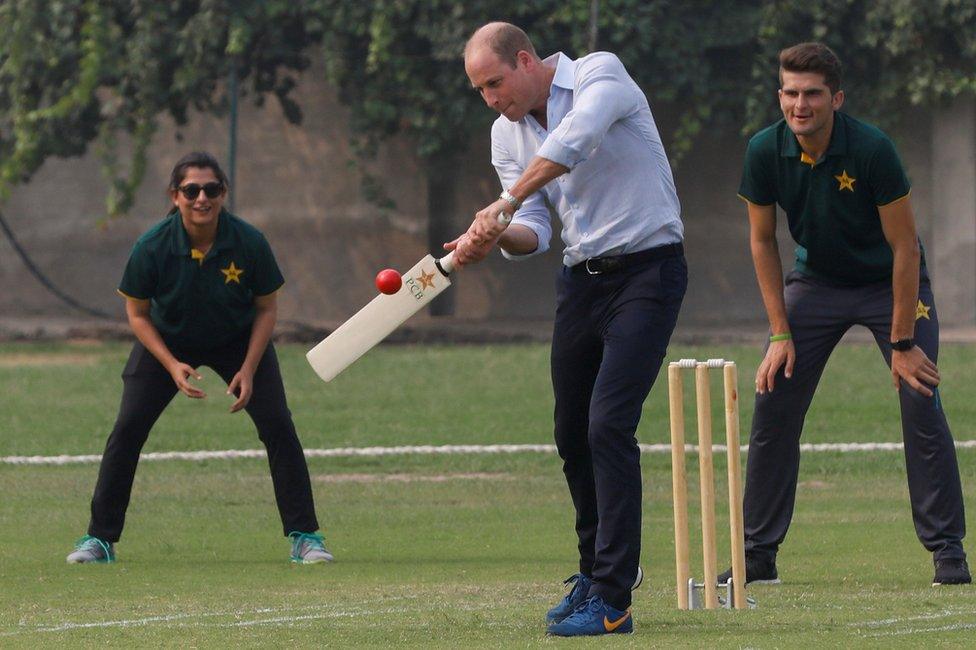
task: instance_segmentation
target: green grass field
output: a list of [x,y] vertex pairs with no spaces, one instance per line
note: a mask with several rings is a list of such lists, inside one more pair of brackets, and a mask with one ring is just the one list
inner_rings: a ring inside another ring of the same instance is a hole
[[[561,580],[576,571],[572,508],[557,458],[548,454],[401,456],[309,459],[318,512],[336,563],[306,567],[290,565],[273,500],[266,462],[262,460],[157,461],[141,465],[116,565],[67,566],[63,558],[84,530],[98,465],[32,466],[0,464],[0,647],[280,647],[309,646],[524,647],[612,644],[616,647],[971,647],[976,623],[976,588],[931,588],[932,562],[913,534],[902,455],[897,452],[806,453],[794,524],[778,559],[782,585],[751,589],[760,606],[752,611],[678,612],[675,607],[669,459],[665,454],[644,455],[644,585],[634,596],[635,635],[598,641],[546,639],[543,612],[562,595]],[[379,347],[331,384],[322,384],[305,364],[303,346],[279,347],[289,399],[305,448],[551,442],[551,406],[546,345],[523,346]],[[0,344],[0,455],[100,454],[117,410],[127,344]],[[901,437],[896,398],[875,347],[843,345],[829,366],[808,419],[804,442],[898,442]],[[177,398],[155,428],[145,451],[253,449],[260,446],[247,415],[225,413],[231,401],[209,369],[202,384],[211,394],[205,402]],[[946,345],[942,350],[943,399],[957,440],[976,439],[976,347]],[[670,358],[721,356],[739,361],[744,439],[752,416],[749,389],[760,352],[753,347],[672,348]],[[642,443],[668,442],[666,381],[657,382],[638,433]],[[959,450],[964,486],[971,509],[976,507],[976,450]],[[718,486],[720,556],[728,557],[724,487]],[[722,479],[725,468],[717,455],[716,475]],[[691,456],[688,478],[698,480]]]

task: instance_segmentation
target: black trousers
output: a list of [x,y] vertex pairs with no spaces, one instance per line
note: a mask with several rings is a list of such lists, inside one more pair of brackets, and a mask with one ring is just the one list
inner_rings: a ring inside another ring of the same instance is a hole
[[[751,554],[774,556],[786,536],[793,515],[800,459],[799,441],[806,414],[829,356],[848,328],[858,324],[870,328],[885,362],[890,366],[891,353],[890,336],[893,299],[890,281],[862,287],[835,287],[794,272],[786,277],[785,299],[796,354],[793,376],[787,380],[780,368],[773,391],[757,395],[748,455],[744,501],[746,551]],[[965,557],[962,542],[965,532],[964,504],[955,448],[937,388],[932,397],[925,397],[902,381],[899,395],[909,492],[916,535],[936,559]],[[929,278],[922,271],[918,295],[922,304],[915,322],[915,343],[936,363],[939,350],[939,325]]]
[[555,440],[575,509],[581,572],[594,580],[589,595],[599,595],[617,609],[629,608],[640,555],[642,491],[639,448],[635,435],[643,404],[661,367],[687,285],[687,268],[680,245],[656,249],[662,257],[629,263],[648,251],[626,256],[623,268],[592,276],[583,267],[563,268],[557,284],[557,304],[551,356],[552,379],[555,396]]
[[[140,453],[153,425],[178,390],[170,375],[145,347],[137,342],[132,350],[122,375],[124,388],[119,415],[106,444],[91,505],[91,518],[87,534],[115,543],[121,535]],[[259,438],[267,450],[276,500],[285,535],[292,531],[313,532],[318,529],[307,465],[287,404],[274,346],[270,342],[254,374],[252,397],[245,410],[256,425]],[[173,351],[177,358],[195,368],[204,365],[213,368],[228,384],[240,368],[246,354],[247,338],[225,347],[206,351]]]

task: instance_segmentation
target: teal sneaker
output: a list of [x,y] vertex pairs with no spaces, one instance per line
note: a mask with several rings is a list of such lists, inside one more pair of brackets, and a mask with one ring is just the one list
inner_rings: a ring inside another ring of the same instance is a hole
[[566,579],[563,584],[573,584],[573,586],[560,602],[547,612],[546,619],[547,624],[552,624],[559,623],[570,615],[587,598],[590,587],[592,583],[591,579],[581,573],[578,573]]
[[633,632],[633,622],[630,609],[619,611],[608,604],[599,596],[592,596],[587,599],[575,609],[573,613],[562,621],[548,626],[547,633],[551,635],[568,637],[573,636],[592,636],[608,634],[625,634]]
[[334,558],[330,551],[325,547],[323,538],[320,534],[314,533],[305,533],[294,531],[288,535],[292,542],[292,547],[290,559],[293,563],[310,564],[325,562],[331,562]]
[[68,555],[66,559],[67,563],[111,563],[115,561],[114,545],[106,542],[94,536],[85,535],[76,542],[74,551]]

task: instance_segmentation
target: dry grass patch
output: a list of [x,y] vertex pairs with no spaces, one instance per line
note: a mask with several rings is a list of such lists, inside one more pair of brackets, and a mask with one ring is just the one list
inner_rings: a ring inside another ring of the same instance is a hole
[[15,353],[0,355],[0,368],[67,366],[94,366],[98,361],[98,356],[93,354],[71,353]]

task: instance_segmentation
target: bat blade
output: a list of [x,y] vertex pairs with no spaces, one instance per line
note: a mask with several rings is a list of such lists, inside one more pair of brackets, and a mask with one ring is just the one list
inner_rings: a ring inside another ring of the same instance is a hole
[[403,285],[397,293],[389,295],[380,294],[308,352],[306,357],[313,370],[327,383],[385,338],[410,317],[420,310],[451,284],[448,274],[451,270],[453,257],[450,255],[439,261],[429,254],[403,275]]

